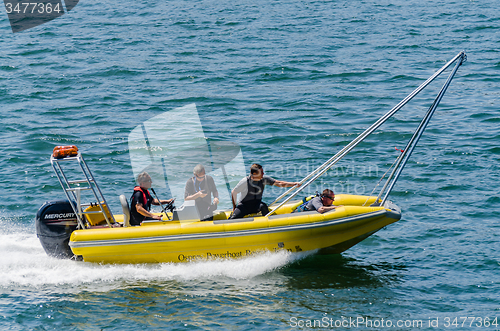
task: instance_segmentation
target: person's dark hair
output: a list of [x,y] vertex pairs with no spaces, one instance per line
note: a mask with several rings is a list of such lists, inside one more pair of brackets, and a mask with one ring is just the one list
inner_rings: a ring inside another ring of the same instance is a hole
[[255,163],[253,164],[252,164],[250,168],[250,172],[252,175],[259,174],[262,168],[263,167],[259,164]]
[[322,196],[330,196],[334,195],[334,192],[333,191],[329,189],[325,189],[324,191],[323,189]]

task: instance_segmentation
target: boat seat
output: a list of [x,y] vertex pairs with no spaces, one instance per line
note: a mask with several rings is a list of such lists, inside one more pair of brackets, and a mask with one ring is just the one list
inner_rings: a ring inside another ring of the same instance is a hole
[[125,195],[120,195],[119,197],[123,212],[123,219],[124,217],[123,226],[126,227],[130,227],[130,210],[127,198],[126,199]]
[[[101,211],[101,207],[96,203],[97,204],[92,204],[86,208],[84,210],[84,214],[87,221],[90,225],[91,226],[95,226],[107,224],[106,219],[103,212]],[[104,201],[101,201],[101,205],[105,212],[107,217],[111,224],[115,223],[108,208]]]

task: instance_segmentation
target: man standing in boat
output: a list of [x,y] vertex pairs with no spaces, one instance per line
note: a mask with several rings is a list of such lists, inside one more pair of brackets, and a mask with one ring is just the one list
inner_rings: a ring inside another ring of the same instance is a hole
[[199,213],[201,220],[209,220],[213,219],[213,211],[215,211],[219,202],[219,195],[213,178],[205,173],[203,165],[199,164],[193,168],[193,172],[194,176],[187,181],[185,187],[184,200],[194,200]]
[[[148,190],[152,187],[152,181],[150,176],[147,172],[143,172],[138,175],[137,180],[138,186],[134,187],[134,192],[131,198],[130,224],[135,226],[139,225],[147,218],[161,220],[161,215],[153,215],[150,211],[151,204],[160,205],[160,200],[152,198]],[[161,200],[161,204],[166,204],[170,203],[174,199],[170,199],[166,200]]]
[[[300,186],[300,182],[292,182],[280,181],[264,175],[264,171],[261,165],[257,164],[253,164],[250,169],[250,175],[241,180],[232,191],[231,195],[233,206],[233,213],[230,218],[231,219],[242,218],[249,214],[261,212],[263,216],[270,212],[269,211],[268,207],[262,200],[263,193],[265,185],[284,187]],[[241,194],[239,202],[236,206],[236,199],[238,194]]]

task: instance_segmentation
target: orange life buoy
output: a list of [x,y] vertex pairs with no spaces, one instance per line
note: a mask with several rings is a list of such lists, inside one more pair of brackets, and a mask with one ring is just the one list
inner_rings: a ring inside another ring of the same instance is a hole
[[53,157],[57,159],[65,158],[66,157],[70,157],[78,155],[78,148],[74,145],[70,145],[68,146],[56,146],[53,151]]

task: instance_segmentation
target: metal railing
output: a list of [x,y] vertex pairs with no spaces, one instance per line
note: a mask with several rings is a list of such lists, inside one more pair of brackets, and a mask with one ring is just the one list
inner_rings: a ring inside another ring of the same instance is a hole
[[[458,68],[466,59],[466,55],[464,51],[462,51],[430,77],[394,107],[373,124],[335,155],[300,181],[300,187],[294,186],[281,195],[273,202],[269,205],[271,206],[279,201],[294,190],[297,189],[294,193],[289,196],[281,203],[266,215],[265,216],[267,217],[271,215],[278,209],[289,201],[327,171],[335,164],[339,161],[355,147],[370,135],[419,93],[456,61],[459,60],[454,69],[450,81],[452,79]],[[438,96],[439,100],[441,100],[442,96],[446,90],[445,88],[443,92],[443,89]],[[450,84],[447,80],[446,87]]]

